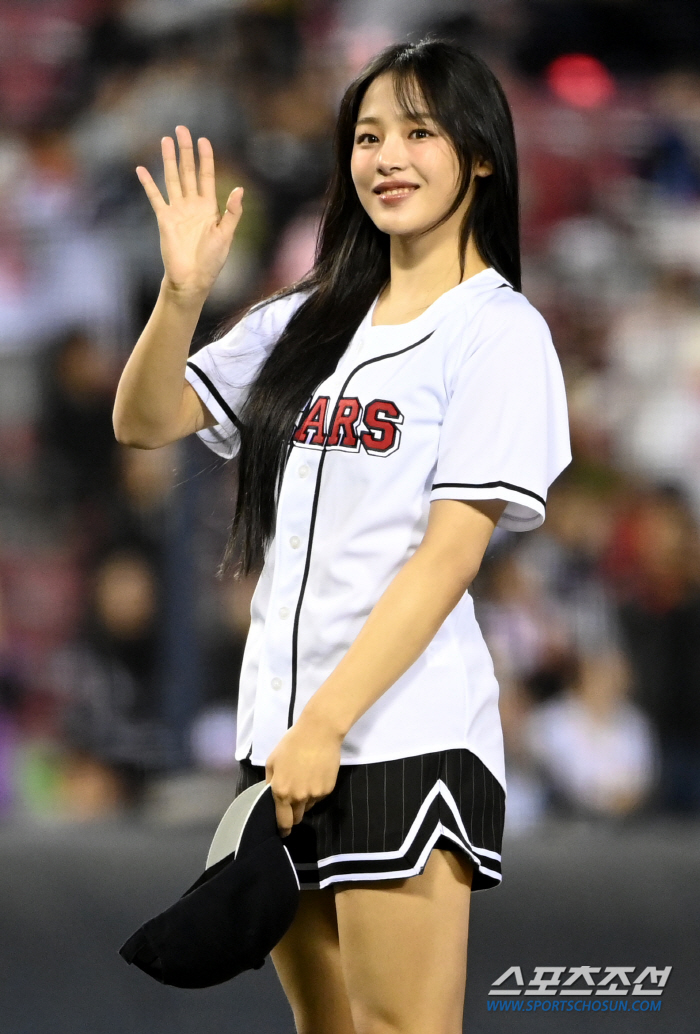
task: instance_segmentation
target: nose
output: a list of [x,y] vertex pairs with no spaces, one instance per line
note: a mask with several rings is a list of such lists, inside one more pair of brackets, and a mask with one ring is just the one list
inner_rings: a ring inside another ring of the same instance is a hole
[[406,159],[405,151],[401,140],[389,135],[385,138],[382,148],[377,155],[377,171],[382,175],[387,175],[393,172],[405,169],[408,163]]

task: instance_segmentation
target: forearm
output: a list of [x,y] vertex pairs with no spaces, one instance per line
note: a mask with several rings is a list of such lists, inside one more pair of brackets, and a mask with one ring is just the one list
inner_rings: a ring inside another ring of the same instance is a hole
[[328,723],[342,739],[354,724],[408,669],[424,651],[448,615],[467,589],[478,569],[478,560],[458,562],[447,552],[419,548],[397,574],[375,605],[356,639],[331,675],[314,694],[302,713],[306,720]]
[[182,408],[186,363],[191,343],[206,296],[203,292],[179,292],[170,288],[164,282],[150,318],[138,340],[121,376],[116,395],[114,410],[114,429],[118,440],[124,444],[150,448],[165,444],[196,428],[184,427]]

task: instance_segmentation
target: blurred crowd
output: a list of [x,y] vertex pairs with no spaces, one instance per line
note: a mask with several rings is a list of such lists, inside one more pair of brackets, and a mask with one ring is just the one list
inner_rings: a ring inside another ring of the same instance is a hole
[[257,0],[4,0],[0,4],[0,816],[82,820],[113,815],[203,816],[233,775],[237,680],[255,579],[216,578],[235,497],[236,463],[221,464],[195,439],[149,453],[117,445],[110,410],[121,367],[153,305],[162,273],[155,221],[133,169],[143,163],[160,180],[160,138],[180,123],[212,139],[222,200],[237,183],[245,185],[245,210],[230,257],[205,309],[194,348],[241,308],[297,278],[310,267],[331,155],[331,135],[339,97],[350,78],[386,42],[431,31],[461,40],[486,58],[503,83],[514,111],[521,167],[524,292],[550,324],[567,383],[574,461],[552,488],[543,528],[521,535],[496,530],[472,592],[500,683],[508,778],[508,823],[515,832],[553,814],[616,821],[656,814],[700,814],[700,47],[700,12],[683,0],[668,0],[662,12],[648,2],[436,0]]

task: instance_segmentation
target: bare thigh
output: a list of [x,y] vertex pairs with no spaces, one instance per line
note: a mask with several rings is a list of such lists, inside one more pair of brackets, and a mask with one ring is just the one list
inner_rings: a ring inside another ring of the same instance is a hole
[[466,960],[472,869],[465,855],[433,850],[423,874],[408,879],[340,885],[336,890],[302,891],[299,909],[290,930],[270,954],[293,1013],[298,1034],[461,1034],[466,972]]
[[355,1034],[461,1034],[466,980],[468,928],[473,867],[466,857],[450,851],[433,850],[423,874],[402,880],[342,885],[335,897],[341,963]]
[[293,924],[271,954],[280,981],[293,1012],[297,1031],[301,1034],[355,1034],[341,965],[334,895],[332,889],[302,891],[299,908]]

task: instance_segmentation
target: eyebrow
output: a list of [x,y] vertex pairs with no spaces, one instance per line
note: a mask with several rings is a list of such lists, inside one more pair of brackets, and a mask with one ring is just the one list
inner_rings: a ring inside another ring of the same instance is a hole
[[[433,116],[428,112],[414,112],[409,114],[404,113],[403,118],[404,121],[423,121],[432,120]],[[372,124],[376,125],[381,124],[381,119],[375,116],[364,116],[355,122],[356,127],[361,124]]]

